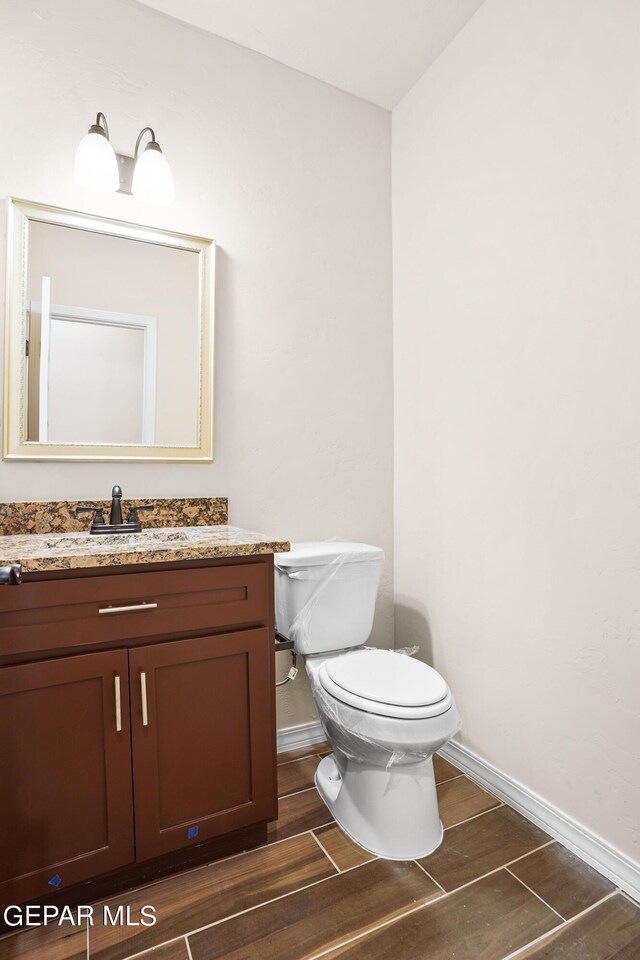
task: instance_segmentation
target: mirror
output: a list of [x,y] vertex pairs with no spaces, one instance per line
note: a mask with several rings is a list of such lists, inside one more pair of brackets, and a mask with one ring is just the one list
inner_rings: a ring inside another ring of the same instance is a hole
[[11,199],[9,205],[8,296],[4,459],[212,461],[213,275],[213,241],[166,232]]

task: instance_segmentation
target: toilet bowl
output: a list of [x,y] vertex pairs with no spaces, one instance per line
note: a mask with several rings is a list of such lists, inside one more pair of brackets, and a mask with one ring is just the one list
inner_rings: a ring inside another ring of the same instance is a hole
[[391,651],[363,647],[371,632],[375,602],[384,556],[381,549],[363,544],[330,541],[292,544],[291,553],[275,555],[276,585],[276,618],[278,630],[292,639],[297,653],[303,658],[320,719],[333,752],[320,762],[315,775],[317,789],[338,825],[360,846],[385,859],[404,860],[427,856],[440,845],[442,835],[432,762],[433,753],[446,743],[461,725],[457,707],[445,680],[427,664]]

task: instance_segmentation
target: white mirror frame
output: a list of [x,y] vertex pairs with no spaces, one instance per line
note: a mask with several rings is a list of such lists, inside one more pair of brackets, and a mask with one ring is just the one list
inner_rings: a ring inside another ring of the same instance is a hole
[[[213,462],[214,294],[215,262],[215,242],[209,239],[181,234],[34,203],[14,198],[8,198],[7,262],[6,285],[4,434],[3,460],[70,461],[100,461]],[[25,345],[27,338],[27,282],[29,221],[37,221],[168,246],[197,253],[198,257],[200,324],[200,374],[198,444],[192,447],[69,443],[44,443],[27,440],[26,376]]]

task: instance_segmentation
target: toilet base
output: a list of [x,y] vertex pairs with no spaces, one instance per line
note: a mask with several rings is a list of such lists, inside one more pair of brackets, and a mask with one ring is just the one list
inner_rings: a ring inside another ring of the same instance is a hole
[[319,793],[338,825],[357,844],[378,857],[391,860],[410,860],[427,856],[438,848],[443,839],[443,828],[440,822],[432,758],[413,764],[392,766],[388,769],[363,763],[356,763],[334,749],[334,753],[322,759],[316,771],[315,782]]

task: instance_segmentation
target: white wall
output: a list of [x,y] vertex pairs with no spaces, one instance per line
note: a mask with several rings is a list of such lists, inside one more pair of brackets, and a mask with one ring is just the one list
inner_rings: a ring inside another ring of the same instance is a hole
[[[0,35],[0,196],[9,195],[215,238],[218,243],[215,463],[211,465],[0,464],[0,499],[103,498],[117,481],[130,497],[228,495],[232,522],[291,539],[343,536],[382,545],[387,553],[386,577],[379,601],[376,638],[383,645],[392,641],[392,445],[390,119],[386,112],[252,52],[119,0],[3,0]],[[174,170],[177,198],[172,207],[149,207],[128,197],[89,195],[71,178],[75,147],[99,109],[106,113],[116,150],[131,153],[139,129],[151,124]],[[303,722],[315,716],[303,675],[278,693],[281,726]]]
[[462,742],[634,858],[640,860],[639,678],[640,674],[640,187],[640,4],[627,0],[489,0],[393,113],[394,307],[396,466],[396,622],[398,643],[420,639],[424,656],[447,676],[463,713]]

